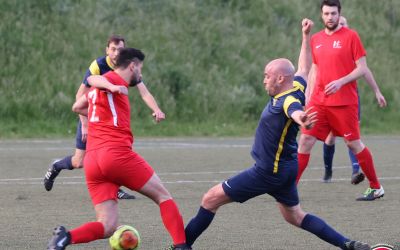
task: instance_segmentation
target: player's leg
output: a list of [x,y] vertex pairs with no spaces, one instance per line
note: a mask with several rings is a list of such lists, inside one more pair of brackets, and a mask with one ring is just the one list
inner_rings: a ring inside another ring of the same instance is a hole
[[349,148],[348,152],[352,167],[352,173],[351,180],[351,184],[356,185],[363,181],[365,179],[365,175],[360,171],[360,166],[358,161],[356,157],[350,149]]
[[301,208],[299,204],[292,206],[288,206],[282,203],[278,203],[279,209],[286,221],[293,225],[301,228],[315,235],[321,239],[325,241],[342,249],[350,249],[365,250],[369,250],[370,248],[368,244],[357,241],[352,241],[341,234],[334,229],[323,220],[316,216],[309,214],[305,213]]
[[353,140],[349,141],[345,140],[348,146],[356,156],[362,170],[369,181],[369,187],[362,197],[361,197],[356,200],[364,201],[368,201],[377,199],[384,196],[384,190],[379,181],[377,177],[372,155],[368,148],[364,145],[360,139],[356,139],[358,140]]
[[331,182],[332,174],[332,167],[333,159],[335,151],[335,141],[336,137],[330,132],[323,145],[323,156],[325,171],[323,179],[323,183],[324,181],[326,183]]
[[138,192],[152,199],[155,203],[159,205],[161,218],[165,227],[169,233],[173,241],[172,249],[190,249],[190,247],[186,246],[186,239],[184,230],[184,226],[182,217],[177,205],[168,191],[164,186],[161,181],[159,177],[154,173],[151,177],[143,186]]
[[216,212],[219,207],[225,204],[232,202],[232,201],[226,194],[221,184],[218,184],[213,187],[203,196],[200,207],[195,217],[193,217],[187,225],[185,229],[187,244],[192,246],[196,239],[206,230],[213,220]]
[[296,183],[298,183],[302,175],[308,164],[310,158],[310,154],[313,147],[317,139],[324,141],[330,132],[330,129],[328,125],[325,108],[324,106],[314,105],[313,107],[317,114],[317,121],[313,128],[309,129],[310,130],[305,129],[301,129],[301,135],[298,144],[299,144],[298,153],[298,172],[296,180]]
[[72,244],[77,244],[86,243],[111,236],[116,229],[118,225],[118,208],[116,200],[107,200],[95,206],[96,215],[97,221],[93,222],[89,222],[82,225],[69,231],[68,231],[62,226],[56,227],[53,233],[53,236],[49,242],[48,249],[55,250],[59,250],[65,249],[66,246]]
[[296,183],[298,183],[304,171],[308,165],[309,160],[311,151],[317,139],[314,136],[302,133],[299,140],[298,157],[298,175],[297,173]]
[[83,161],[85,154],[86,147],[86,143],[82,141],[82,135],[81,124],[80,119],[77,125],[76,136],[76,145],[75,154],[72,156],[67,156],[59,160],[54,161],[50,166],[45,175],[44,182],[44,186],[47,191],[51,191],[55,180],[61,171],[65,169],[69,170],[73,170],[75,168],[81,168],[83,165]]

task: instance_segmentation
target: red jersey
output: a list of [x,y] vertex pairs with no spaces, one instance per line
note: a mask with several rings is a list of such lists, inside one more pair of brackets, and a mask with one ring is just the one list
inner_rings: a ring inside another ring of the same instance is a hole
[[[89,124],[88,128],[87,151],[104,147],[132,147],[133,137],[130,127],[130,105],[128,96],[122,94],[112,93],[92,87],[87,95],[89,104],[88,118]],[[121,85],[128,87],[128,83],[116,73],[114,71],[110,71],[102,76],[106,77],[112,84]]]
[[317,71],[315,85],[311,98],[314,104],[329,106],[338,106],[349,105],[358,103],[357,88],[357,82],[355,81],[348,83],[341,87],[341,89],[334,94],[329,95],[325,95],[324,91],[326,85],[335,80],[339,79],[353,71],[356,67],[356,61],[362,57],[366,56],[366,52],[356,31],[343,27],[342,28],[330,35],[326,34],[324,29],[312,36],[311,41],[312,55],[313,63],[317,65]]

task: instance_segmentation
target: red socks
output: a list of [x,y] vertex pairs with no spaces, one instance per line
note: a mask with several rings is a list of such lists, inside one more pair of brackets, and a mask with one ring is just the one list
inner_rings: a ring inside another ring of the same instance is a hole
[[356,155],[356,157],[362,170],[366,176],[370,183],[370,188],[377,189],[381,188],[379,187],[381,186],[377,177],[373,161],[372,155],[366,146],[361,152]]
[[173,240],[174,245],[182,244],[186,242],[186,240],[183,221],[182,217],[176,204],[173,199],[170,199],[163,202],[159,205],[160,209],[160,213],[165,227],[171,236]]
[[298,173],[296,179],[296,183],[297,185],[299,181],[302,175],[302,174],[306,168],[308,164],[310,158],[310,154],[306,154],[298,153]]
[[84,224],[79,227],[74,229],[69,232],[71,236],[71,243],[73,244],[86,243],[96,240],[105,238],[104,237],[104,227],[102,223],[100,222],[89,222],[85,224]]

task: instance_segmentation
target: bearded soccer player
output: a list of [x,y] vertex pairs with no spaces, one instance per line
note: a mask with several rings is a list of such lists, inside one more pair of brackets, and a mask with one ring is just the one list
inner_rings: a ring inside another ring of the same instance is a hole
[[[50,166],[45,175],[44,182],[44,186],[47,191],[51,191],[56,178],[63,169],[72,170],[84,167],[83,166],[83,161],[86,151],[87,127],[88,123],[86,117],[80,116],[77,127],[76,136],[76,147],[74,155],[67,156],[61,159],[54,161]],[[125,40],[122,36],[113,35],[109,37],[107,42],[106,55],[98,58],[92,62],[85,74],[83,81],[76,94],[76,100],[87,93],[91,87],[87,80],[88,77],[92,75],[102,75],[114,69],[114,66],[120,49],[125,47]],[[119,189],[117,195],[119,199],[135,199],[135,196],[127,193],[121,189]]]
[[341,5],[339,0],[323,0],[320,6],[322,19],[326,28],[312,36],[311,43],[313,66],[315,70],[315,85],[308,87],[313,90],[308,102],[307,106],[312,107],[318,112],[317,123],[311,130],[303,130],[299,142],[298,156],[299,166],[298,175],[296,181],[298,182],[309,161],[311,150],[317,139],[324,141],[331,131],[336,136],[342,137],[349,148],[356,156],[362,170],[369,181],[369,187],[361,197],[356,199],[360,201],[371,201],[384,196],[384,190],[377,177],[371,152],[363,143],[360,138],[360,131],[358,119],[358,112],[357,79],[365,75],[367,70],[366,52],[356,31],[343,27],[339,23]]
[[[175,202],[150,165],[138,154],[132,150],[133,137],[130,127],[130,106],[128,96],[119,91],[112,93],[93,87],[86,95],[77,100],[73,106],[73,110],[83,115],[87,115],[89,122],[87,152],[84,160],[86,181],[90,196],[96,212],[97,221],[87,223],[68,231],[63,226],[59,226],[54,229],[53,236],[47,245],[49,250],[62,250],[71,244],[85,243],[111,236],[118,226],[118,206],[116,192],[121,185],[133,190],[137,191],[153,200],[159,207],[162,220],[174,243],[171,249],[192,249],[187,247],[183,224],[183,219]],[[141,94],[146,96],[146,104],[150,107],[157,122],[165,120],[165,114],[161,111],[153,97],[144,93],[149,93],[141,78],[141,71],[145,55],[141,51],[133,48],[123,48],[118,55],[115,70],[107,73],[103,76],[92,76],[87,79],[92,86],[109,82],[120,87],[135,86]]]

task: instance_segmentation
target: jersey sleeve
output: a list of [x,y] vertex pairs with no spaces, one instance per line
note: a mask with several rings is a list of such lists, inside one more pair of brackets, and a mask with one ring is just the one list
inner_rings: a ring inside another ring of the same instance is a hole
[[100,69],[96,59],[90,65],[88,69],[85,74],[84,78],[82,82],[84,83],[86,87],[91,87],[87,80],[88,77],[92,75],[100,75]]
[[353,60],[356,61],[361,58],[361,57],[366,56],[366,52],[359,36],[357,32],[354,31],[352,38],[351,49],[352,50]]
[[304,93],[307,86],[307,82],[306,81],[303,77],[299,76],[295,76],[293,82],[293,87],[297,87]]
[[287,117],[290,118],[293,112],[299,110],[303,111],[303,107],[299,99],[298,99],[293,96],[290,95],[285,98],[283,106],[283,109]]

